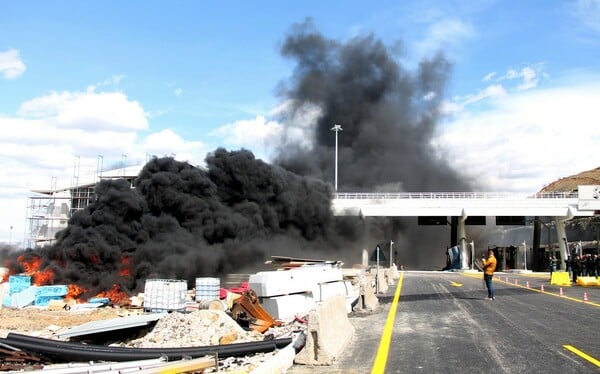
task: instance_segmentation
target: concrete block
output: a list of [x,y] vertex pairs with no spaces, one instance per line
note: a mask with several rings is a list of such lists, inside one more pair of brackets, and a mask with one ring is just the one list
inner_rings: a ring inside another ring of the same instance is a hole
[[375,281],[374,277],[368,276],[361,279],[360,288],[360,300],[357,306],[357,308],[370,311],[375,310],[379,302],[376,294],[375,285]]
[[295,356],[295,363],[307,365],[332,365],[351,339],[355,331],[355,329],[348,319],[345,307],[345,299],[341,296],[336,296],[325,301],[317,303],[315,310],[310,312],[308,318],[307,335],[305,347]]
[[376,282],[376,289],[378,293],[383,293],[387,292],[388,288],[389,288],[384,269],[379,269],[379,272],[375,271],[374,273]]
[[307,314],[316,307],[315,299],[308,293],[303,293],[301,294],[297,294],[278,296],[261,299],[261,305],[273,318],[281,320],[292,320],[296,315],[303,316]]
[[306,292],[311,291],[316,284],[343,280],[342,271],[340,268],[334,268],[328,265],[324,266],[309,266],[280,271],[263,271],[249,276],[249,288],[255,291],[258,297],[267,297]]
[[400,278],[400,274],[396,265],[397,264],[393,264],[391,268],[390,269],[390,276],[393,281],[397,280]]

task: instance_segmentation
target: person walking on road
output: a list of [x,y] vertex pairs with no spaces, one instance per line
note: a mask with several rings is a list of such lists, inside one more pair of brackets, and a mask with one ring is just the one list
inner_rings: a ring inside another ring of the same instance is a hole
[[557,263],[558,261],[555,256],[556,255],[552,255],[550,259],[549,265],[550,275],[550,282],[552,279],[552,275],[557,269]]
[[493,250],[489,249],[488,252],[488,257],[483,259],[483,263],[484,279],[487,289],[488,293],[488,300],[495,300],[493,286],[492,281],[493,275],[496,269],[497,263]]

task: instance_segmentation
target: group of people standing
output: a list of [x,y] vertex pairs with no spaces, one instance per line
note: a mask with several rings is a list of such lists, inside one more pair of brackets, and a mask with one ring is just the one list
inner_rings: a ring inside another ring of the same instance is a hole
[[593,255],[589,254],[584,254],[580,256],[578,254],[574,254],[573,257],[569,255],[565,261],[566,269],[569,273],[573,280],[573,282],[576,282],[577,278],[581,276],[591,276],[596,277],[600,276],[600,257],[596,254]]

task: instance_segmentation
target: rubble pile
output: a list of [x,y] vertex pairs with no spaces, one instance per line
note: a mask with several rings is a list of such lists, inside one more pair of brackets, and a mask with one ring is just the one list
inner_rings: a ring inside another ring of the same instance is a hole
[[263,334],[253,331],[246,331],[225,312],[218,310],[198,310],[188,313],[173,312],[161,318],[150,332],[143,337],[118,345],[139,348],[173,348],[229,344],[264,340]]

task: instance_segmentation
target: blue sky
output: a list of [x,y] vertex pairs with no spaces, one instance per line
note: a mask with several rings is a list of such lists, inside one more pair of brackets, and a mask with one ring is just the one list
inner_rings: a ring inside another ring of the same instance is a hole
[[26,198],[32,188],[49,188],[52,178],[64,185],[73,179],[75,158],[80,162],[80,173],[93,173],[100,154],[107,166],[124,160],[131,164],[144,162],[148,155],[172,155],[199,165],[206,154],[220,145],[233,150],[244,146],[267,161],[286,124],[277,122],[274,115],[285,104],[277,94],[277,86],[292,75],[294,63],[281,56],[278,49],[292,25],[311,17],[317,29],[327,37],[343,41],[371,33],[397,51],[397,57],[408,69],[441,51],[454,66],[442,110],[446,115],[431,143],[458,168],[480,179],[489,190],[534,193],[553,180],[600,166],[600,0],[538,1],[394,1],[360,2],[306,1],[302,2],[152,1],[3,1],[0,5],[0,192],[0,243],[25,237]]

